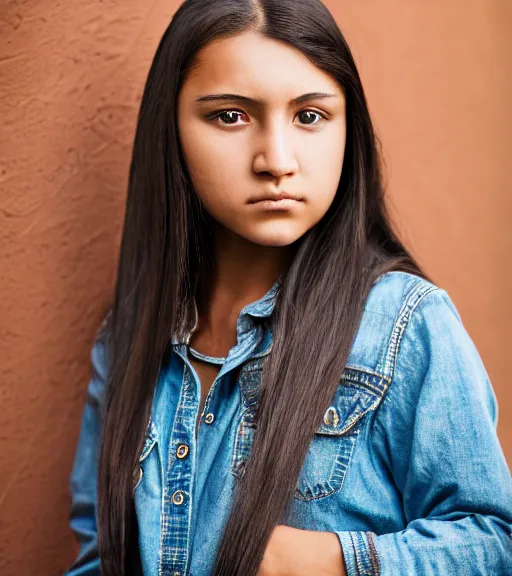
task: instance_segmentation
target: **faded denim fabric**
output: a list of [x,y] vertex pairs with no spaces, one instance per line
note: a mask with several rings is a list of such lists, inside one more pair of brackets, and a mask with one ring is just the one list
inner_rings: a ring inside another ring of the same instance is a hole
[[[512,479],[496,434],[497,402],[482,361],[446,291],[410,273],[390,272],[381,276],[372,288],[340,383],[311,443],[287,515],[278,523],[309,530],[330,531],[338,534],[349,576],[446,575],[512,575]],[[237,322],[237,344],[231,349],[207,397],[197,438],[195,434],[201,387],[189,360],[185,343],[174,339],[168,364],[162,366],[156,386],[146,439],[134,477],[134,497],[139,526],[139,545],[145,575],[209,576],[232,501],[232,492],[251,450],[263,357],[272,349],[271,315],[279,280],[264,297],[242,309]],[[96,538],[96,493],[97,455],[100,430],[99,413],[107,375],[104,343],[100,333],[90,353],[93,367],[70,484],[72,499],[70,524],[82,547],[75,563],[66,574],[70,576],[99,574]]]

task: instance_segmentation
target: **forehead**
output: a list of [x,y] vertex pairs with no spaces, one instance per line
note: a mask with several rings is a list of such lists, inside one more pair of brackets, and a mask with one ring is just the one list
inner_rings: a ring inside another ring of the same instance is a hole
[[307,92],[320,91],[343,94],[337,82],[325,72],[314,65],[302,52],[287,44],[251,31],[227,38],[217,39],[209,43],[198,52],[193,65],[183,87],[183,91],[195,94],[217,91],[227,92],[235,89],[247,95],[254,96],[258,95],[268,101],[294,97]]

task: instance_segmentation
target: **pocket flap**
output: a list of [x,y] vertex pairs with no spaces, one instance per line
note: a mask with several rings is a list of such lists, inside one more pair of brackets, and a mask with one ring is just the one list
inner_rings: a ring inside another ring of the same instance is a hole
[[[327,435],[342,435],[349,432],[364,416],[368,412],[376,408],[382,400],[389,385],[389,380],[379,373],[358,366],[347,366],[340,381],[329,406],[326,410],[316,433]],[[243,373],[245,380],[241,381],[241,386],[248,408],[244,416],[245,425],[249,427],[255,427],[255,410],[259,397],[259,380],[261,376],[261,358],[245,365]]]
[[[366,413],[376,408],[384,396],[385,387],[382,386],[380,377],[360,370],[348,369],[336,390],[330,405],[324,413],[323,421],[315,433],[329,435],[342,435],[350,431],[363,417]],[[370,386],[367,382],[369,376],[380,381],[375,381]]]

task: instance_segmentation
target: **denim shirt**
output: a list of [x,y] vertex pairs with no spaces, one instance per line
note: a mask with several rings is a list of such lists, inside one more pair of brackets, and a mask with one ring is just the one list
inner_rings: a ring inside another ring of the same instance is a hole
[[[287,514],[278,523],[306,530],[329,531],[338,534],[348,575],[512,575],[512,479],[496,434],[497,403],[486,369],[447,292],[416,275],[398,271],[382,274],[372,287],[339,385],[310,445]],[[236,482],[242,476],[253,438],[262,362],[272,347],[271,317],[278,283],[265,296],[242,309],[237,321],[237,342],[228,355],[206,398],[203,413],[199,415],[201,384],[188,358],[186,343],[172,339],[169,362],[160,368],[144,445],[134,475],[134,499],[139,528],[139,544],[144,574],[166,576],[209,576],[228,515]],[[91,351],[92,371],[70,483],[72,501],[70,524],[81,546],[78,556],[67,576],[99,574],[96,514],[96,479],[101,407],[107,375],[104,341],[98,336]],[[196,438],[197,417],[201,418]]]

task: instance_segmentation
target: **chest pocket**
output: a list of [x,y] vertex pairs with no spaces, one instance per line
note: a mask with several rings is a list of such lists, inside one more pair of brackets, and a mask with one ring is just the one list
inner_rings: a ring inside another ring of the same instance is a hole
[[[378,375],[359,369],[347,368],[330,404],[309,446],[297,483],[293,498],[299,500],[308,501],[324,498],[341,490],[349,467],[359,434],[368,414],[376,408],[383,398],[387,385],[383,378]],[[233,454],[232,473],[239,478],[243,475],[246,461],[249,457],[256,427],[253,409],[249,408],[244,411],[236,432]]]

